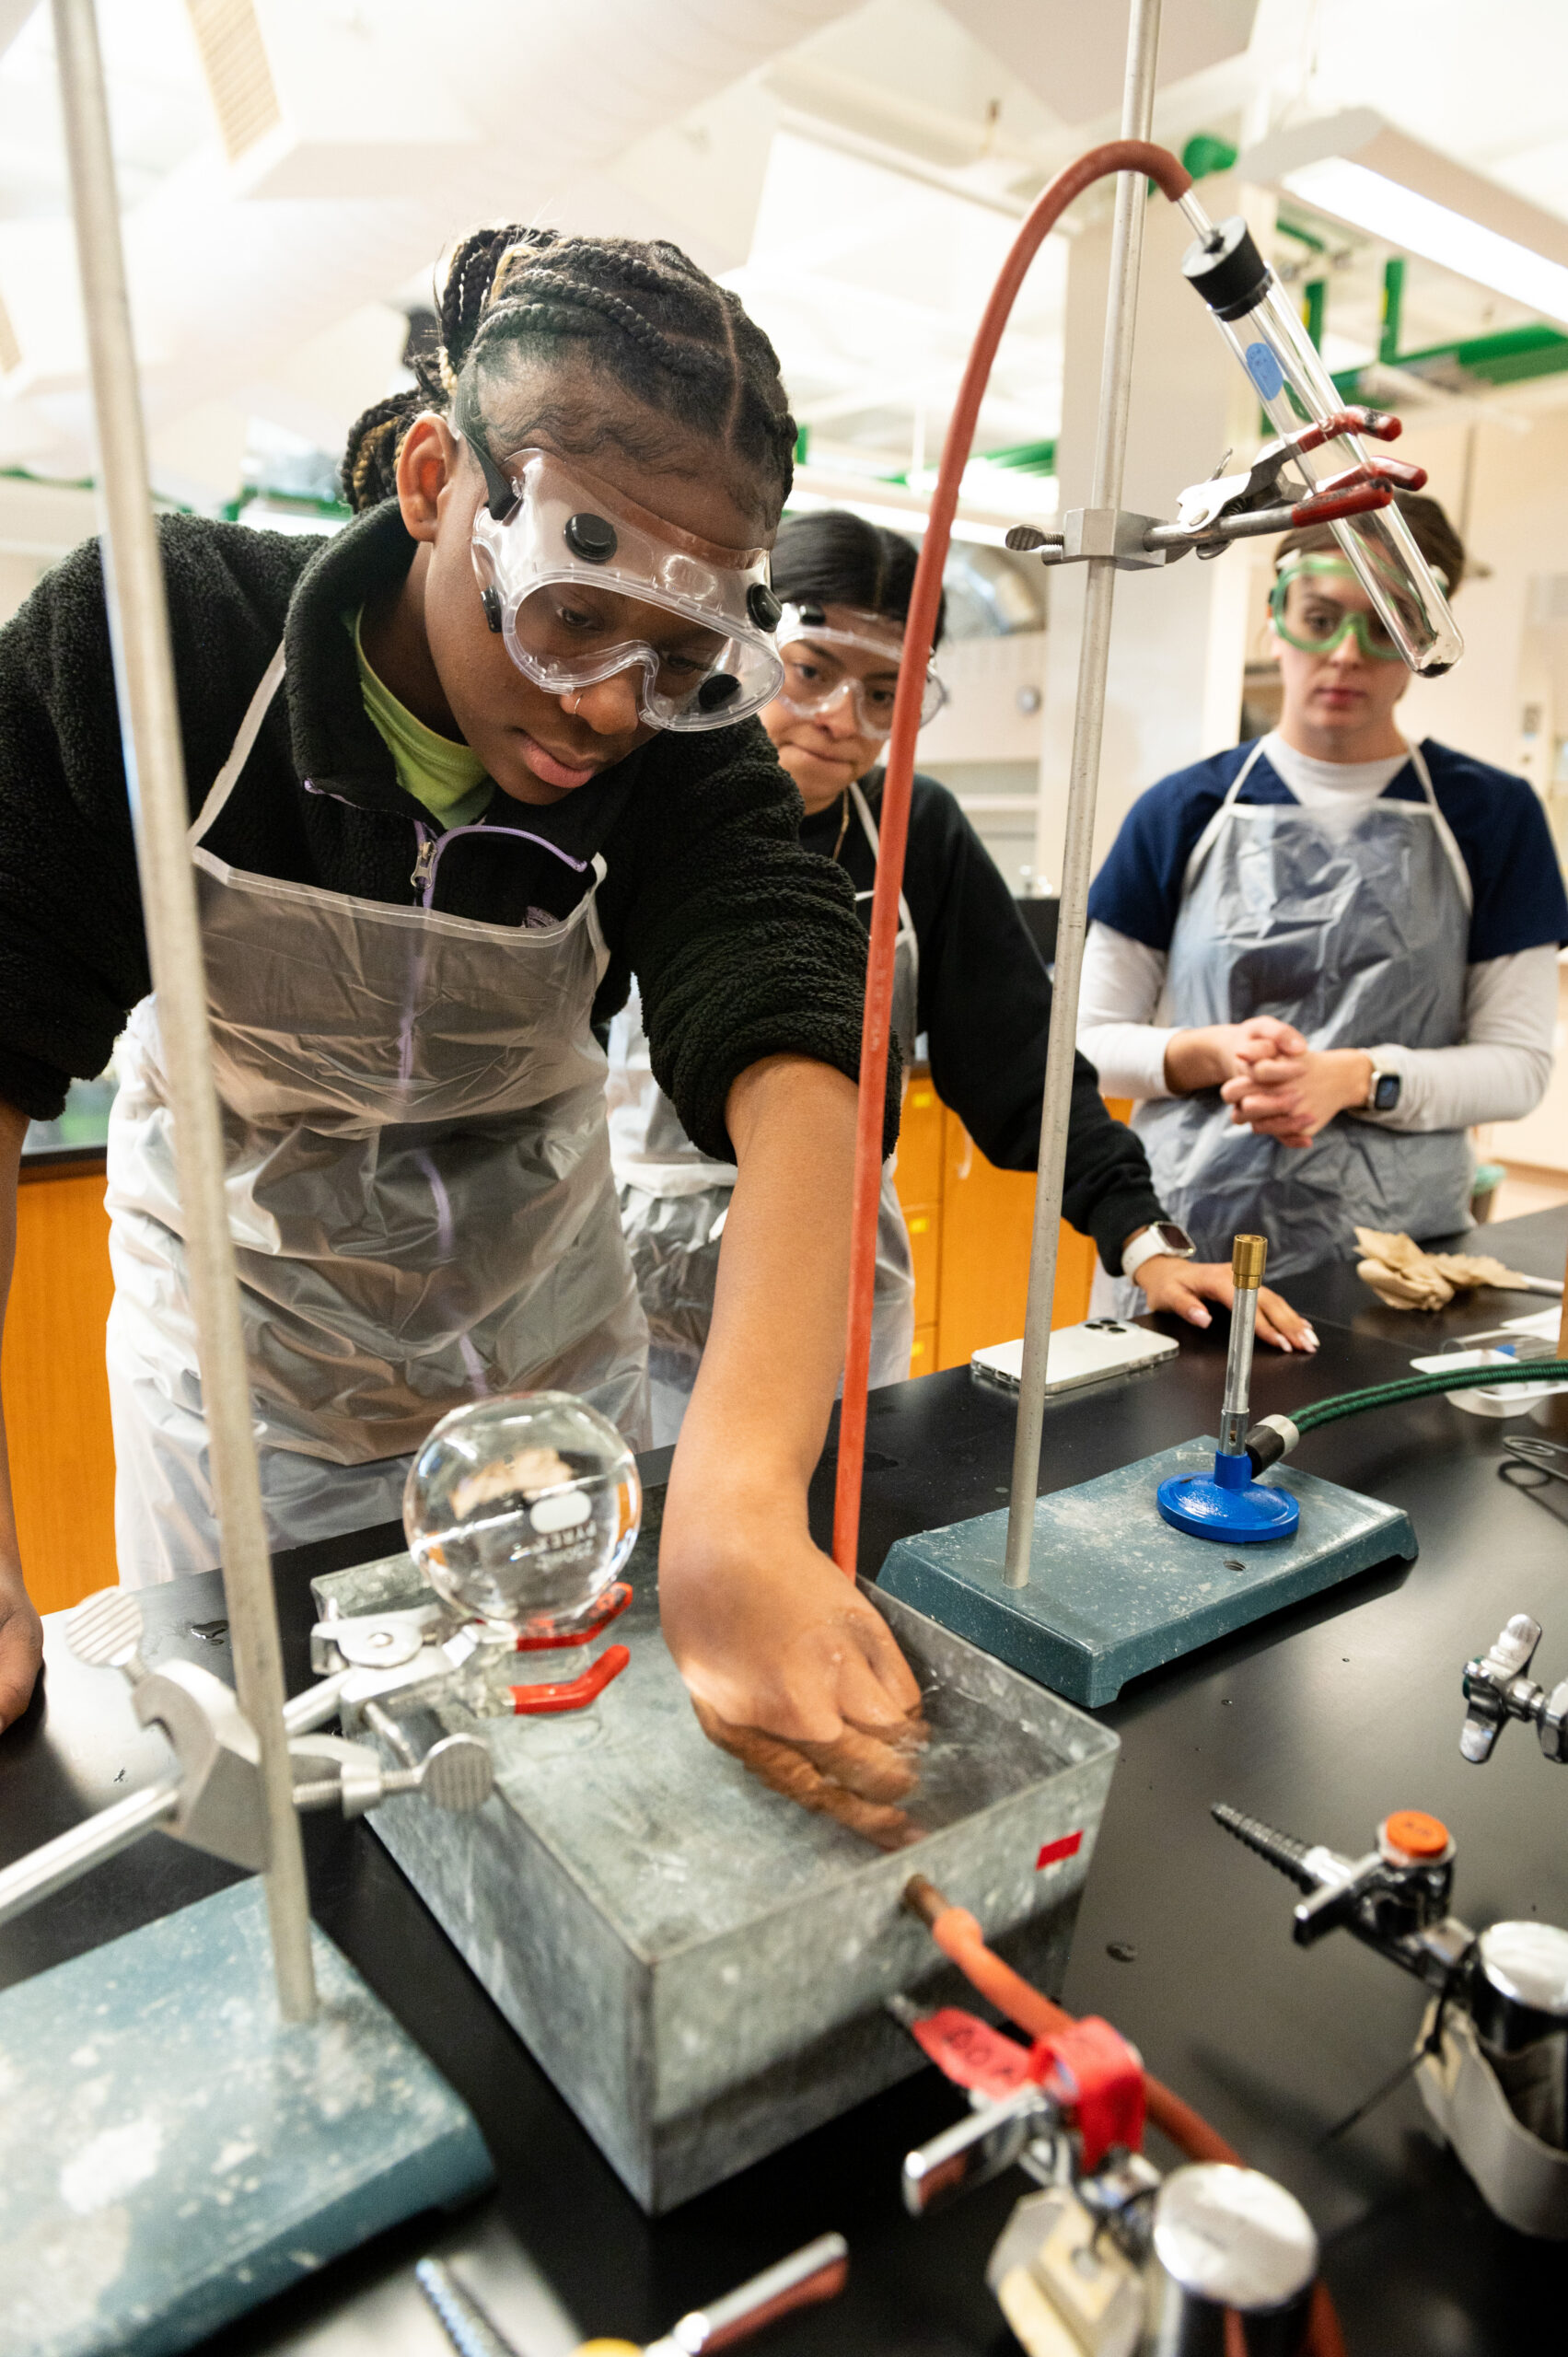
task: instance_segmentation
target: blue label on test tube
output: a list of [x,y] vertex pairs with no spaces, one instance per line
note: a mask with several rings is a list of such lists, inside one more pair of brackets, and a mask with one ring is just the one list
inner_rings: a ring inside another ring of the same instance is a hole
[[1248,345],[1244,359],[1249,375],[1264,401],[1271,401],[1280,394],[1283,384],[1283,371],[1275,354],[1268,344],[1260,341]]

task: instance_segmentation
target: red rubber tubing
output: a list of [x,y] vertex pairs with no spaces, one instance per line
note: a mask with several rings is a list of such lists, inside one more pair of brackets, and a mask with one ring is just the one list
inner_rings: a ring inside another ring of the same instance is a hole
[[976,335],[947,432],[909,610],[878,820],[879,845],[870,931],[858,1097],[846,1349],[835,1495],[833,1557],[852,1580],[855,1576],[869,1378],[872,1313],[895,946],[920,711],[960,481],[970,452],[979,411],[1003,331],[1037,250],[1070,203],[1102,176],[1126,170],[1152,179],[1173,203],[1191,186],[1191,177],[1170,151],[1143,141],[1116,140],[1093,147],[1050,181],[1024,222],[996,281]]
[[[924,1877],[916,1877],[906,1892],[906,1901],[926,1924],[936,1945],[981,1994],[1031,2038],[1058,2036],[1074,2026],[1074,2017],[1037,1991],[988,1946],[978,1921],[963,1909],[947,1904]],[[1190,2160],[1243,2165],[1240,2154],[1191,2107],[1151,2074],[1144,2072],[1146,2116]],[[1308,2357],[1346,2357],[1342,2334],[1330,2296],[1320,2278],[1316,2285],[1306,2351]]]

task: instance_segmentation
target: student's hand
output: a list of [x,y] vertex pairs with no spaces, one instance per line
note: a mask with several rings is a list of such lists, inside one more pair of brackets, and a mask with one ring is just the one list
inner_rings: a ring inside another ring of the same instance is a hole
[[916,1756],[925,1738],[919,1687],[884,1620],[804,1530],[783,1527],[775,1500],[749,1509],[742,1499],[716,1498],[704,1531],[666,1532],[661,1547],[660,1595],[663,1631],[705,1733],[772,1788],[891,1850],[921,1837],[902,1806],[919,1782]]
[[1202,1027],[1177,1032],[1167,1044],[1164,1060],[1166,1086],[1173,1096],[1185,1096],[1223,1086],[1251,1070],[1251,1058],[1264,1054],[1275,1059],[1297,1058],[1308,1052],[1307,1040],[1293,1027],[1278,1018],[1258,1015],[1240,1024]]
[[[1143,1261],[1132,1280],[1145,1293],[1147,1309],[1178,1315],[1199,1328],[1206,1328],[1213,1322],[1205,1302],[1216,1302],[1229,1310],[1234,1299],[1234,1280],[1229,1263],[1200,1263],[1167,1255],[1155,1255]],[[1256,1329],[1258,1338],[1284,1352],[1316,1353],[1319,1343],[1312,1327],[1276,1293],[1263,1287],[1260,1291]]]
[[1365,1105],[1373,1067],[1372,1058],[1363,1051],[1307,1049],[1304,1054],[1279,1056],[1255,1046],[1241,1051],[1242,1071],[1222,1086],[1221,1096],[1232,1108],[1232,1121],[1291,1147],[1303,1148],[1340,1112]]
[[23,1713],[30,1698],[42,1657],[42,1635],[41,1620],[26,1591],[18,1566],[0,1562],[0,1731]]

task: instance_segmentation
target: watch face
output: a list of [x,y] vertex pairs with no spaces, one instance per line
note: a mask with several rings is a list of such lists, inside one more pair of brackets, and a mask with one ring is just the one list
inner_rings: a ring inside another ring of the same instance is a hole
[[1401,1091],[1401,1076],[1395,1074],[1382,1074],[1377,1076],[1374,1090],[1373,1109],[1379,1112],[1390,1112],[1398,1107]]
[[1164,1252],[1179,1257],[1193,1257],[1196,1248],[1191,1237],[1178,1223],[1167,1221],[1155,1224],[1153,1231]]

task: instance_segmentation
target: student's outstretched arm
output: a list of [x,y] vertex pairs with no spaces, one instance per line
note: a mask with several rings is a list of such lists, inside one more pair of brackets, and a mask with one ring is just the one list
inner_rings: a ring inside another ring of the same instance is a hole
[[[0,1731],[28,1706],[41,1658],[41,1629],[39,1616],[26,1592],[16,1530],[3,1413],[0,1404]],[[0,1336],[14,1264],[17,1222],[17,1200],[21,1148],[29,1124],[28,1116],[0,1100]]]
[[667,1502],[659,1562],[663,1631],[708,1734],[778,1788],[890,1845],[908,1834],[898,1805],[916,1782],[909,1754],[919,1739],[919,1688],[885,1623],[808,1534],[806,1492],[823,1444],[844,1351],[856,1087],[842,1072],[803,1057],[772,1056],[747,1069],[732,1086],[726,1109],[739,1173],[724,1235],[712,1330],[677,1449]]

